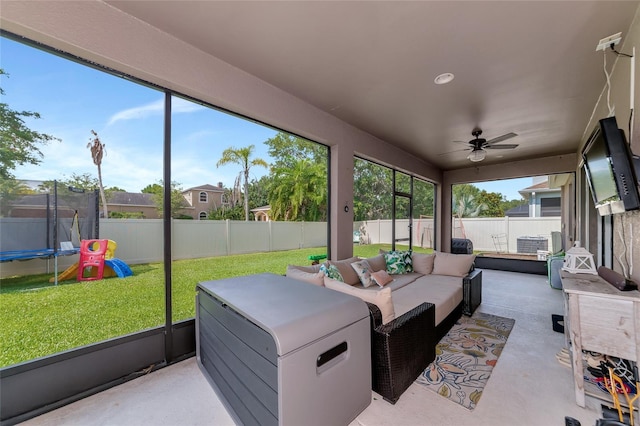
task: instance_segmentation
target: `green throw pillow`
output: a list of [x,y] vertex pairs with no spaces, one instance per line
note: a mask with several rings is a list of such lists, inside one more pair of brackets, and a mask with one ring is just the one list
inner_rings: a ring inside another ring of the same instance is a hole
[[412,251],[413,250],[408,250],[406,251],[399,251],[403,257],[405,264],[406,268],[406,272],[413,272]]
[[320,271],[324,273],[328,278],[333,279],[337,281],[344,282],[344,279],[337,266],[329,264],[323,263],[320,268]]
[[[406,273],[413,272],[412,250],[408,250],[404,251],[394,250],[396,251],[390,251],[385,253],[385,260],[387,267],[387,272],[390,274],[402,274]],[[404,263],[400,266],[399,262]],[[399,272],[392,272],[397,271]]]
[[388,273],[392,275],[403,274],[407,272],[405,260],[404,256],[397,251],[391,251],[384,254],[386,265],[386,269]]

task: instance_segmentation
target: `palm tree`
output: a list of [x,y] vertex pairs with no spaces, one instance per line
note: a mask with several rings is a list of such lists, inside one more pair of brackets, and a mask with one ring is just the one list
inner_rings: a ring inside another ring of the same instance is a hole
[[308,159],[299,159],[291,167],[283,166],[272,169],[274,177],[269,198],[273,220],[311,221],[326,220],[327,184],[326,167],[319,163],[315,163]]
[[475,199],[473,195],[469,194],[464,194],[459,197],[454,196],[453,200],[453,204],[455,208],[456,213],[459,218],[468,217],[476,217],[484,210],[488,207],[483,203],[478,203]]
[[103,154],[106,154],[105,148],[105,144],[101,143],[97,133],[93,130],[90,131],[95,137],[86,145],[91,151],[93,162],[97,167],[98,171],[98,180],[101,200],[103,207],[103,216],[105,219],[108,218],[108,214],[107,203],[103,184],[102,180],[101,169],[101,165]]
[[254,144],[243,148],[235,148],[231,147],[224,150],[221,159],[217,162],[216,167],[227,164],[232,163],[240,164],[243,168],[242,172],[244,176],[244,197],[245,221],[249,221],[249,208],[248,191],[249,173],[252,166],[262,166],[268,169],[268,164],[265,160],[258,158],[250,159],[255,148]]
[[458,197],[453,196],[452,205],[455,214],[458,218],[463,238],[467,238],[462,220],[463,217],[477,217],[482,211],[488,208],[484,203],[477,203],[473,195],[469,194],[463,194]]

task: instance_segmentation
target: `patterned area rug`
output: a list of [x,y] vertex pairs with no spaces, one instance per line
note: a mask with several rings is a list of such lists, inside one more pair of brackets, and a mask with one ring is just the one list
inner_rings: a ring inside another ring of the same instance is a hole
[[416,381],[420,385],[449,399],[471,410],[475,408],[482,394],[483,390],[515,324],[515,320],[477,312],[471,317],[462,316],[436,347],[436,359],[427,368]]

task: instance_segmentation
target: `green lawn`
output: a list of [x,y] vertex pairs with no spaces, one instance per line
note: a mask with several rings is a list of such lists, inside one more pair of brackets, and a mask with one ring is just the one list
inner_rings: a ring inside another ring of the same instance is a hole
[[[164,269],[162,263],[131,265],[134,276],[81,282],[73,280],[60,282],[56,287],[48,282],[51,274],[34,275],[0,280],[0,367],[10,365],[88,344],[162,325],[164,321]],[[202,281],[266,272],[284,274],[288,264],[309,265],[308,255],[322,253],[324,249],[311,248],[298,250],[173,261],[172,266],[172,277],[173,321],[195,317],[195,285]],[[379,249],[389,250],[391,245],[354,245],[354,256],[370,257],[378,254]],[[432,251],[417,248],[421,252]]]

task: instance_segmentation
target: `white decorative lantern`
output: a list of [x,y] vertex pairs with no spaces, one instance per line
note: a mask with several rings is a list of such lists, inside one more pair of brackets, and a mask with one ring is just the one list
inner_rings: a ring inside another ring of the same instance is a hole
[[571,273],[585,273],[597,275],[597,271],[596,269],[593,255],[584,248],[580,247],[580,242],[576,241],[573,247],[565,253],[562,269]]

